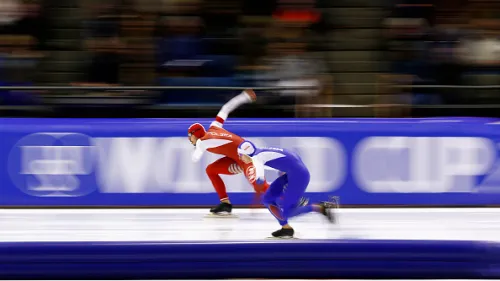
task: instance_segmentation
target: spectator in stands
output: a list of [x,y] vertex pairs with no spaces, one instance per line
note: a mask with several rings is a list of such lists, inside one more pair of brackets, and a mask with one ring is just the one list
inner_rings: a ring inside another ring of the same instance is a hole
[[[435,85],[433,65],[429,53],[429,48],[425,42],[406,42],[395,48],[392,51],[395,56],[395,58],[392,63],[392,72],[398,75],[393,82],[409,85]],[[407,100],[403,99],[400,101],[408,102],[414,104],[436,104],[441,102],[439,96],[433,88],[415,88],[411,90],[411,97]]]
[[205,32],[208,37],[225,38],[235,37],[238,31],[237,29],[239,22],[239,15],[241,8],[238,1],[230,0],[213,0],[209,1],[205,1],[202,12],[203,21],[205,24]]
[[11,24],[6,30],[7,33],[16,35],[27,36],[31,37],[33,39],[33,43],[30,47],[30,49],[35,50],[44,50],[45,48],[49,30],[48,29],[48,23],[44,9],[41,5],[37,0],[32,0],[27,2],[22,3],[19,7],[20,7],[21,17],[16,21]]
[[323,62],[307,52],[307,29],[303,26],[297,27],[283,26],[276,31],[283,37],[277,38],[277,41],[270,43],[267,55],[261,64],[270,67],[270,70],[264,71],[257,78],[262,86],[291,87],[317,87],[314,89],[300,89],[280,90],[275,93],[280,97],[278,103],[282,104],[287,103],[296,105],[296,116],[300,117],[324,115],[321,111],[316,108],[305,108],[300,106],[306,104],[321,104],[332,103],[326,100],[331,96],[330,89],[325,85],[330,85],[328,75],[325,75],[326,71],[326,67]]
[[[413,85],[433,85],[435,82],[434,69],[435,63],[431,54],[432,47],[429,43],[434,19],[434,5],[429,0],[421,1],[402,1],[395,6],[390,17],[385,21],[390,44],[389,49],[391,56],[391,69],[392,75],[384,76],[382,81],[406,86]],[[406,89],[394,96],[387,93],[382,93],[392,100],[381,102],[383,104],[433,104],[440,103],[441,99],[434,89],[428,88],[414,88],[410,90]]]
[[199,56],[204,54],[204,48],[201,36],[201,21],[199,17],[161,17],[156,34],[158,43],[157,48],[157,59],[160,70],[171,75],[175,75],[190,76],[195,74],[206,61],[200,60]]
[[239,42],[238,50],[240,51],[237,76],[247,85],[253,86],[254,81],[253,77],[263,71],[268,70],[268,66],[259,63],[266,54],[267,44],[266,32],[269,24],[269,20],[263,17],[258,17],[260,18],[247,19],[245,26],[240,29]]
[[[171,86],[187,85],[200,86],[235,86],[234,71],[234,57],[230,52],[235,52],[236,47],[225,49],[226,38],[204,38],[204,23],[201,17],[178,15],[169,17],[162,17],[156,34],[158,43],[157,52],[161,84]],[[173,90],[165,93],[164,103],[178,103],[215,104],[224,103],[226,94],[232,95],[234,93],[209,90],[189,91],[185,90],[179,91]]]
[[[22,53],[24,56],[36,54],[33,51],[38,50],[43,50],[46,43],[47,33],[48,32],[45,15],[41,6],[37,1],[25,2],[18,2],[14,0],[9,0],[10,3],[4,7],[3,14],[0,10],[0,36],[2,36],[0,43],[6,50],[7,53],[12,54],[17,54]],[[28,54],[27,51],[32,51]]]
[[174,1],[170,0],[166,2],[171,5],[167,11],[174,16],[165,16],[161,17],[157,34],[158,40],[158,47],[157,54],[160,70],[171,75],[182,76],[226,77],[232,76],[235,62],[235,57],[238,53],[238,49],[236,37],[238,24],[238,8],[235,1],[205,1],[203,8],[198,1]]
[[[478,29],[470,36],[462,40],[459,46],[458,53],[459,62],[464,66],[464,75],[460,78],[466,84],[476,86],[483,86],[498,85],[500,82],[500,40],[498,30]],[[488,102],[498,97],[498,91],[495,89],[474,89],[474,91],[463,90],[464,94],[461,102],[466,103],[479,103]],[[481,101],[484,97],[485,101]]]
[[[1,59],[0,65],[3,74],[0,83],[5,86],[21,86],[30,85],[35,81],[36,77],[37,63],[43,55],[40,51],[44,50],[48,31],[42,7],[38,1],[20,2],[10,0],[3,3],[5,6],[0,5],[4,10],[0,11],[3,25],[0,30],[1,34],[0,40],[4,53]],[[7,101],[12,104],[22,104],[29,101],[29,94],[25,93],[9,91],[2,91],[1,95],[4,97],[4,102]]]
[[[131,0],[122,0],[121,9],[122,9],[120,39],[126,44],[126,49],[122,52],[120,70],[120,80],[122,84],[131,85],[149,85],[153,84],[156,77],[155,72],[155,43],[153,33],[154,32],[155,18],[154,13],[148,12],[153,1],[136,2]],[[158,8],[158,4],[156,4],[156,11]]]
[[119,75],[121,60],[121,53],[125,50],[124,45],[120,37],[120,16],[117,12],[117,6],[105,4],[101,4],[97,6],[91,19],[86,22],[85,33],[85,41],[87,48],[92,54],[90,65],[87,71],[88,77],[87,82],[94,84],[103,84],[110,85],[119,83]]
[[4,0],[0,1],[0,26],[2,29],[18,20],[20,18],[21,14],[21,5],[20,1],[16,0]]
[[471,36],[461,41],[459,55],[461,60],[474,68],[479,69],[498,71],[500,66],[500,43],[499,32],[492,30],[478,30]]
[[[435,84],[440,85],[461,85],[463,72],[464,69],[463,64],[457,57],[459,43],[463,37],[464,33],[465,32],[452,26],[447,25],[445,26],[437,26],[431,40],[430,47],[430,60],[432,63],[432,72]],[[456,89],[450,89],[442,88],[440,89],[436,89],[444,103],[450,104],[458,102],[460,98],[460,90]]]

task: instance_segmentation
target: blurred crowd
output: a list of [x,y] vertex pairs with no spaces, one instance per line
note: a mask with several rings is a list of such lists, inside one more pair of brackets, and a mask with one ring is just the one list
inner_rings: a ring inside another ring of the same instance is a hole
[[[398,93],[407,93],[408,102],[412,104],[485,104],[498,103],[498,94],[499,90],[489,86],[498,86],[500,81],[500,1],[482,0],[442,0],[436,5],[435,1],[421,1],[412,3],[400,4],[395,6],[385,24],[388,29],[388,48],[391,53],[392,75],[388,79],[395,80],[400,84],[409,84],[417,87],[400,89]],[[484,86],[481,88],[467,88],[462,86]],[[423,87],[427,85],[440,87]]]
[[[399,86],[466,85],[497,85],[500,78],[500,1],[474,0],[204,0],[0,0],[0,86],[48,85],[99,86],[187,86],[212,87],[282,87],[278,90],[265,91],[263,103],[294,107],[297,116],[329,117],[339,114],[340,108],[379,105],[405,105],[473,103],[495,103],[497,89],[482,89],[407,87]],[[160,92],[154,99],[154,104],[174,106],[179,105],[202,106],[222,104],[238,90],[202,90],[168,89]],[[16,91],[0,90],[0,104],[17,105],[38,104],[42,96],[53,93],[49,91]],[[70,97],[70,90],[63,94]]]

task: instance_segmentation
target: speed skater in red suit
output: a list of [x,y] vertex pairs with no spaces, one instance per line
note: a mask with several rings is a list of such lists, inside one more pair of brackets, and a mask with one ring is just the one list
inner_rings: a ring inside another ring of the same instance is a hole
[[243,173],[256,192],[255,202],[258,202],[261,195],[267,191],[269,184],[265,181],[259,185],[256,181],[256,175],[255,168],[252,163],[246,164],[239,157],[237,151],[238,146],[244,141],[241,137],[224,129],[223,126],[230,113],[241,105],[254,102],[257,96],[253,90],[247,89],[224,104],[218,113],[215,119],[206,131],[202,124],[196,123],[191,125],[188,130],[189,141],[196,147],[191,159],[197,163],[201,158],[205,151],[224,156],[206,167],[206,172],[212,184],[220,199],[220,204],[209,211],[215,215],[230,215],[232,212],[232,205],[226,190],[226,187],[220,175],[234,175]]

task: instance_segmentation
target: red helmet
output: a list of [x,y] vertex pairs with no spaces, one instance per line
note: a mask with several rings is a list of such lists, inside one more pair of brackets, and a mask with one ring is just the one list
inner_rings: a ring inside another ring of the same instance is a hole
[[204,136],[206,132],[204,126],[199,123],[193,123],[188,129],[188,136],[194,135],[198,139],[203,137]]

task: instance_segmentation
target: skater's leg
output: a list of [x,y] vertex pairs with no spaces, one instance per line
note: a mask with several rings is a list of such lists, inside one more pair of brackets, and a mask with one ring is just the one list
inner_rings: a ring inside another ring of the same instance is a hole
[[262,197],[262,203],[268,208],[271,213],[278,221],[282,225],[288,224],[284,218],[280,207],[278,206],[277,201],[283,193],[284,186],[287,184],[287,175],[282,175],[273,182]]
[[286,219],[288,219],[312,212],[320,213],[326,217],[330,222],[334,222],[334,218],[327,203],[311,204],[304,205],[302,204],[297,204],[297,201],[300,201],[303,197],[310,180],[310,176],[308,171],[304,169],[290,175],[290,182],[289,186],[285,191],[283,197],[283,212]]
[[317,205],[309,204],[309,205],[298,207],[292,208],[292,209],[288,211],[288,218],[291,218],[312,212],[318,212],[320,211],[318,206]]
[[[298,206],[299,202],[304,194],[310,179],[309,172],[305,169],[297,169],[297,171],[291,171],[287,173],[287,185],[286,189],[283,193],[281,200],[282,207],[279,209],[281,217],[279,221],[282,228],[272,233],[273,236],[279,238],[292,238],[294,234],[294,230],[291,225],[288,224],[288,219],[296,215],[312,211],[312,206]],[[270,188],[272,188],[272,184]]]
[[212,184],[218,195],[221,202],[229,202],[229,198],[227,194],[226,187],[223,181],[220,176],[222,174],[227,175],[234,174],[238,174],[243,172],[241,168],[235,161],[228,157],[223,157],[214,162],[207,166],[206,172]]
[[238,174],[243,172],[241,168],[235,161],[228,157],[223,157],[214,162],[207,166],[206,172],[211,182],[219,197],[221,204],[218,206],[209,210],[213,213],[231,213],[232,207],[231,203],[227,194],[226,187],[223,181],[220,176],[221,174],[228,175],[234,174]]
[[[304,214],[312,212],[318,212],[323,214],[331,221],[333,220],[328,208],[325,204],[314,204],[310,205],[303,201],[302,200],[310,180],[310,175],[307,169],[304,167],[288,173],[287,183],[285,184],[286,188],[282,194],[280,201],[281,208],[275,205],[275,209],[271,211],[272,204],[270,207],[271,212],[279,221],[282,228],[272,233],[273,236],[279,238],[292,238],[294,234],[294,230],[288,223],[288,219]],[[274,182],[269,189],[269,191],[273,189]],[[281,215],[279,218],[275,213]]]
[[287,219],[307,213],[315,211],[315,207],[313,205],[299,206],[298,207],[298,203],[304,195],[307,187],[310,181],[310,175],[307,169],[303,168],[292,172],[288,174],[288,178],[289,182],[287,187],[283,195],[282,203],[283,209],[283,216]]

